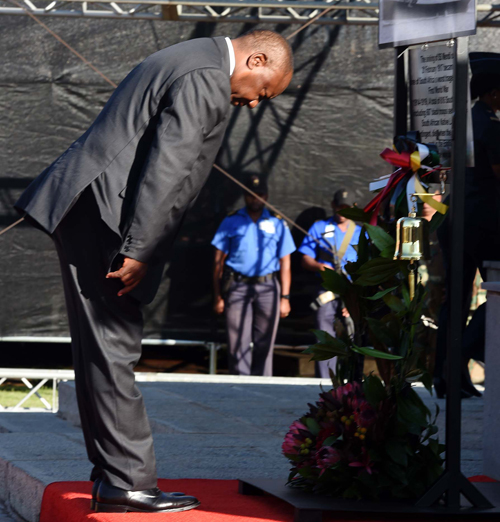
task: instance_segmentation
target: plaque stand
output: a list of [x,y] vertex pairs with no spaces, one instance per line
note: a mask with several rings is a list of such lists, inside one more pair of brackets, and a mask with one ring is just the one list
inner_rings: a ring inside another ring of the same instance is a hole
[[[239,493],[247,495],[260,495],[267,493],[287,502],[294,507],[294,522],[321,522],[323,513],[339,515],[346,514],[377,514],[386,516],[399,515],[420,520],[424,514],[447,518],[455,521],[462,518],[473,520],[483,519],[500,520],[500,483],[487,483],[471,484],[461,472],[461,361],[462,337],[461,301],[463,276],[465,170],[467,159],[468,37],[455,39],[454,98],[453,147],[451,181],[452,191],[450,213],[451,237],[452,241],[451,292],[449,303],[449,330],[447,352],[446,437],[446,453],[445,470],[441,476],[419,500],[411,502],[395,501],[388,502],[352,501],[311,494],[286,486],[286,481],[266,479],[240,480]],[[395,48],[394,120],[395,136],[407,134],[408,110],[408,99],[406,47]]]

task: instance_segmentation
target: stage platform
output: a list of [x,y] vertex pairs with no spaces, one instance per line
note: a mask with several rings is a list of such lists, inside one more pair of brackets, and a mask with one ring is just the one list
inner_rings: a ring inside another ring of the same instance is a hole
[[[348,501],[316,496],[287,488],[282,481],[266,480],[266,486],[272,490],[273,495],[252,496],[240,494],[237,480],[192,480],[159,480],[159,486],[166,491],[179,491],[188,492],[199,498],[201,505],[197,508],[188,512],[148,514],[138,513],[115,514],[94,512],[90,508],[90,501],[92,484],[88,482],[65,482],[53,483],[46,488],[42,502],[40,522],[85,522],[89,521],[102,522],[146,522],[150,521],[181,522],[294,522],[304,521],[327,522],[365,522],[379,520],[398,522],[415,522],[423,520],[424,515],[426,521],[452,522],[461,519],[456,516],[432,516],[430,509],[409,512],[409,506],[401,502],[399,511],[396,504]],[[481,489],[490,493],[494,490],[500,493],[500,484],[484,483],[478,485]],[[500,507],[490,513],[485,520],[499,520]],[[478,518],[469,516],[468,520],[475,522]],[[500,494],[496,498],[500,503]]]
[[[281,443],[290,423],[304,413],[308,402],[315,402],[319,392],[319,384],[300,385],[295,382],[275,384],[265,383],[186,382],[139,383],[150,416],[155,442],[159,476],[171,479],[201,479],[234,480],[241,478],[282,479],[288,475],[289,464],[281,454]],[[78,421],[73,383],[62,384],[60,411],[73,421],[68,421],[50,413],[0,413],[0,500],[6,502],[27,522],[38,522],[42,498],[46,486],[54,482],[88,481],[91,467],[87,460],[80,429],[73,424]],[[482,399],[473,398],[463,402],[463,425],[462,468],[465,476],[482,475]],[[431,410],[437,402],[441,409],[439,424],[444,436],[444,417],[445,401],[432,398],[423,388],[416,388]]]

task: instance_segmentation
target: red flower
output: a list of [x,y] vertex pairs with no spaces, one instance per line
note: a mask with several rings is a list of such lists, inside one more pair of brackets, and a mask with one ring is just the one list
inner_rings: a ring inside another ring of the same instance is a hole
[[368,452],[364,446],[362,449],[362,457],[360,461],[353,462],[349,463],[350,468],[351,467],[355,467],[362,468],[367,471],[367,473],[371,475],[374,471],[375,471],[373,467],[374,463],[370,460],[370,457]]
[[282,446],[282,450],[285,455],[298,455],[300,451],[300,447],[305,441],[308,436],[309,432],[306,426],[299,421],[294,421],[290,427],[288,432],[283,442]]
[[321,469],[320,476],[328,469],[338,463],[342,458],[341,453],[337,449],[327,446],[320,449],[317,453],[316,457],[316,461],[317,467]]
[[357,406],[354,412],[354,418],[356,423],[359,427],[363,427],[367,428],[373,424],[376,420],[376,413],[374,409],[370,405],[367,401],[360,401]]
[[321,424],[322,428],[316,438],[316,446],[318,449],[322,447],[324,442],[328,437],[337,435],[337,429],[335,423],[325,423]]

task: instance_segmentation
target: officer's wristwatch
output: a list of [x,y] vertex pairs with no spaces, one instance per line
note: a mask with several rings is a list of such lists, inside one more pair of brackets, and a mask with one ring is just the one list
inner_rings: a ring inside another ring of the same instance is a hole
[[288,294],[286,295],[281,295],[281,298],[286,299],[290,300],[288,299],[290,299],[290,295]]

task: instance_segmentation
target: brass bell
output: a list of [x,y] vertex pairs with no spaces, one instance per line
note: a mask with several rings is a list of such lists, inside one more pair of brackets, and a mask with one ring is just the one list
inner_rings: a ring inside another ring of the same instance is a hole
[[408,217],[401,218],[397,221],[396,232],[396,245],[394,257],[395,260],[400,260],[417,261],[430,258],[429,233],[429,228],[428,221],[422,218],[416,217],[416,212],[410,212]]
[[412,195],[413,208],[407,217],[400,218],[397,222],[396,231],[396,244],[394,260],[405,260],[410,261],[408,278],[410,299],[414,300],[417,275],[417,268],[415,262],[424,259],[430,259],[429,225],[426,219],[416,217],[416,194]]

